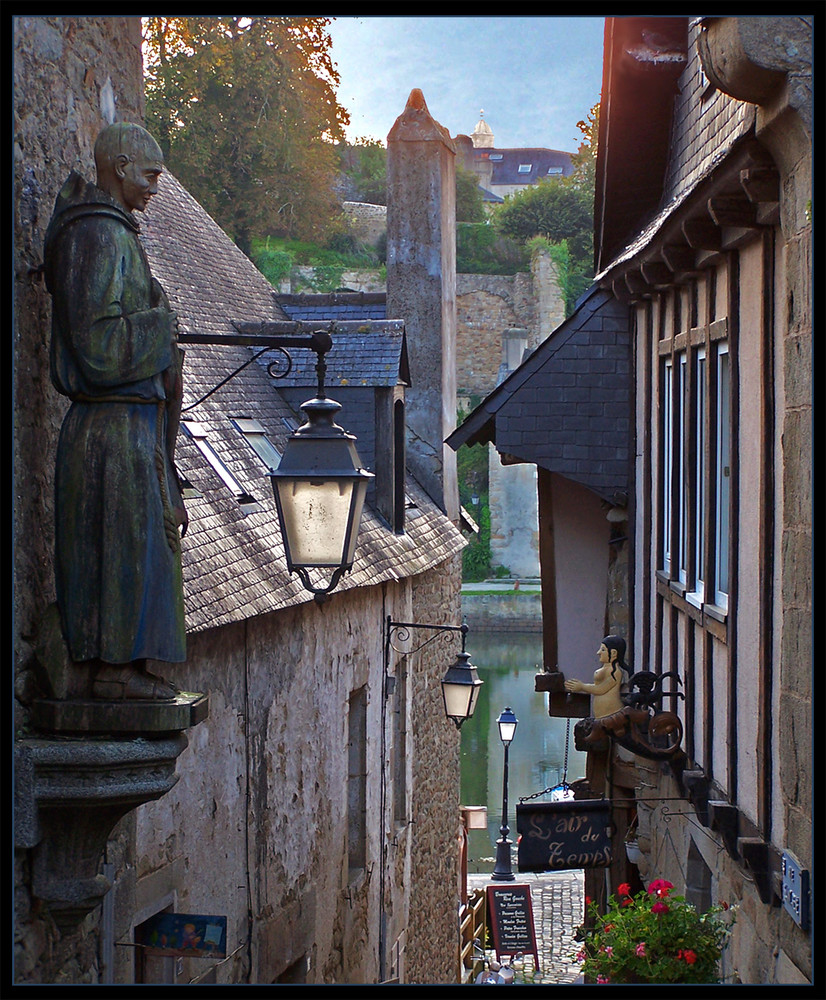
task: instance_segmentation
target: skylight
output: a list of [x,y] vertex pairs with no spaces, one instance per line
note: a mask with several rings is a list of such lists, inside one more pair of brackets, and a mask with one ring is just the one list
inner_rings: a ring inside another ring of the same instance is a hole
[[253,496],[246,492],[215,451],[207,439],[207,431],[203,424],[195,421],[185,420],[181,422],[182,429],[195,444],[214,470],[222,482],[232,494],[243,510],[245,514],[261,509]]
[[231,418],[231,422],[238,429],[269,471],[275,471],[280,463],[281,455],[268,438],[262,425],[256,420],[244,417]]

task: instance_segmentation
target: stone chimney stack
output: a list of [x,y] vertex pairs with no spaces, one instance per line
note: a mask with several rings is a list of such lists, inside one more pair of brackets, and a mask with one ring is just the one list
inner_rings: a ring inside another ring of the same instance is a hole
[[459,513],[455,453],[443,443],[456,425],[456,274],[455,247],[455,147],[447,131],[431,117],[421,91],[414,88],[387,138],[387,174],[388,190],[387,229],[387,316],[405,321],[411,383],[406,393],[407,465],[432,498],[455,523]]

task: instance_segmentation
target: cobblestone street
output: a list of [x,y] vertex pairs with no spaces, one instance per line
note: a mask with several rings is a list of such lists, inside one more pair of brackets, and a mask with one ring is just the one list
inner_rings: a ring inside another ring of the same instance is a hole
[[[514,966],[517,982],[528,984],[570,984],[581,982],[580,967],[572,957],[579,947],[573,936],[576,928],[582,921],[584,897],[584,879],[582,870],[540,874],[523,873],[517,875],[515,884],[525,884],[530,886],[540,968],[535,973],[533,958],[528,956]],[[483,888],[491,883],[488,874],[468,874],[468,889]]]

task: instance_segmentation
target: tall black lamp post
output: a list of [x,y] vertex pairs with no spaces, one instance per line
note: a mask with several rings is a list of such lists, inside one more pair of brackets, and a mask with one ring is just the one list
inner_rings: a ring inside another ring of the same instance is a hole
[[511,842],[508,838],[509,831],[508,820],[508,756],[509,746],[514,737],[518,721],[511,708],[506,707],[497,720],[500,738],[504,749],[502,824],[500,828],[500,839],[497,841],[495,867],[491,877],[492,881],[511,881],[515,879],[511,866]]

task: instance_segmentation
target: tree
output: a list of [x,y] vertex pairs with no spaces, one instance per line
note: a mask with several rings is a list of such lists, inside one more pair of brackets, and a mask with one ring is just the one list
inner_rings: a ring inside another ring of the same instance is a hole
[[337,223],[339,212],[334,191],[338,165],[336,147],[350,118],[335,98],[339,77],[331,57],[331,40],[326,30],[328,17],[244,17],[210,16],[195,18],[145,18],[146,86],[146,126],[158,138],[170,169],[244,251],[249,252],[253,235],[271,234],[323,239]]
[[501,233],[527,244],[534,253],[543,242],[549,250],[559,272],[560,285],[566,300],[566,314],[570,315],[577,298],[588,286],[593,275],[593,218],[597,144],[599,124],[599,104],[591,108],[586,119],[577,123],[584,140],[572,158],[574,173],[566,178],[548,179],[508,197],[496,211],[495,222]]
[[520,241],[526,241],[536,236],[542,236],[556,243],[566,238],[572,255],[577,259],[590,255],[592,246],[593,208],[593,194],[559,179],[547,179],[509,196],[496,212],[496,224],[502,233]]
[[572,155],[571,161],[574,166],[574,173],[566,180],[569,184],[583,188],[593,197],[595,189],[596,166],[599,126],[599,104],[595,104],[590,110],[585,120],[577,121],[577,126],[582,134],[584,141],[580,143],[577,153]]
[[339,148],[339,153],[344,181],[343,187],[345,200],[349,200],[379,205],[386,205],[387,197],[387,149],[379,140],[360,138],[352,144],[342,144]]
[[462,223],[484,223],[485,215],[481,189],[479,188],[476,174],[466,169],[457,162],[455,171],[456,193],[456,221]]

